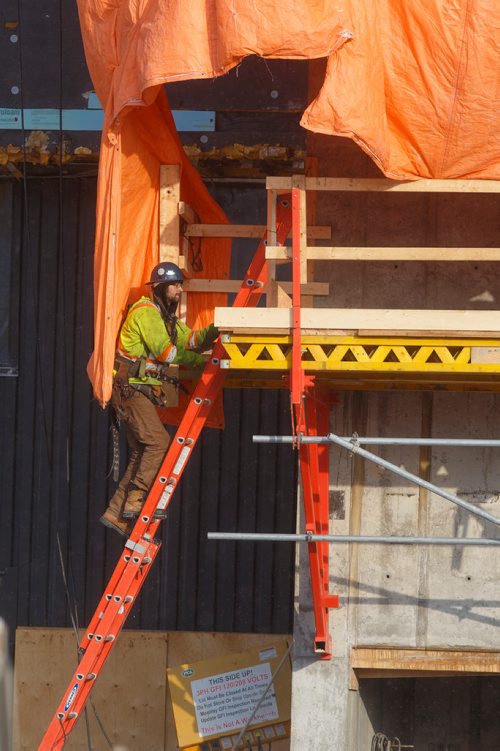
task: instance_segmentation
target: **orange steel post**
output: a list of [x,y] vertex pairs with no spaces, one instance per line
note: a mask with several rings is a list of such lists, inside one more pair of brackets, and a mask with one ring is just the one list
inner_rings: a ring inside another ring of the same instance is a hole
[[[153,537],[161,521],[153,517],[155,510],[166,510],[207,418],[215,398],[220,393],[226,372],[220,368],[220,360],[225,354],[223,345],[218,341],[203,372],[143,507],[89,626],[79,646],[80,660],[53,718],[39,746],[38,751],[56,751],[62,748],[83,710],[88,696],[135,601],[160,547],[160,542]],[[265,241],[262,240],[233,304],[237,307],[253,307],[258,304],[267,275],[267,262],[265,258]],[[277,242],[284,243],[291,227],[289,196],[284,195],[277,198]]]
[[[329,461],[328,446],[299,443],[299,457],[303,494],[306,532],[314,535],[329,534]],[[329,631],[329,609],[338,607],[338,596],[329,594],[329,543],[325,541],[309,541],[308,549],[316,633],[314,643],[314,651],[325,659],[330,659],[332,654],[331,639]],[[301,435],[315,436],[323,434],[325,423],[328,425],[329,405],[318,401],[314,389],[307,389],[304,414],[304,421],[301,426]]]
[[[314,387],[314,378],[306,377],[302,367],[301,328],[300,258],[301,242],[300,189],[292,189],[292,363],[289,386],[291,394],[292,430],[299,453],[299,462],[302,484],[306,532],[313,534],[329,534],[329,452],[327,446],[300,443],[303,435],[326,435],[329,431],[329,402],[318,399],[319,390]],[[325,659],[330,659],[332,653],[328,614],[330,608],[338,607],[338,596],[329,594],[329,544],[324,541],[309,541],[308,551],[316,633],[314,643],[314,651]]]
[[292,191],[292,363],[290,381],[292,410],[295,414],[295,428],[300,422],[300,414],[302,410],[302,402],[304,395],[304,373],[301,363],[301,306],[300,249],[300,231],[301,227],[300,204],[300,190],[295,188]]

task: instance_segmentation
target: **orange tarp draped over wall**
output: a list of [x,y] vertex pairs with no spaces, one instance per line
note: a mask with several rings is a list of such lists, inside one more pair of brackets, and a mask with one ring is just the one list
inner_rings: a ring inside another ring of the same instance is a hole
[[[159,242],[159,185],[161,164],[181,164],[181,183],[180,198],[191,206],[204,223],[226,223],[227,219],[218,205],[211,199],[199,175],[184,154],[168,105],[161,90],[153,103],[146,108],[130,110],[121,122],[104,130],[101,148],[98,189],[94,283],[95,295],[94,353],[87,369],[97,397],[103,404],[110,399],[117,332],[128,303],[149,292],[143,285],[149,278],[151,268],[158,262]],[[202,271],[192,273],[194,277],[228,278],[230,255],[230,241],[206,238],[202,246]],[[213,306],[227,303],[224,295],[196,293],[189,296],[188,324],[194,327],[203,327],[213,320]],[[222,422],[222,412],[217,408],[208,424],[219,427]],[[169,409],[169,422],[176,421],[178,413]],[[181,405],[186,401],[181,395]]]
[[[78,0],[82,32],[90,73],[106,114],[99,174],[95,275],[95,352],[88,369],[96,395],[103,404],[109,399],[115,338],[130,288],[140,288],[158,257],[158,194],[159,164],[182,164],[181,198],[191,204],[203,222],[224,222],[224,217],[184,155],[160,84],[222,75],[251,53],[271,58],[328,58],[327,72],[320,92],[304,113],[301,125],[314,131],[353,138],[390,178],[500,178],[499,101],[498,53],[500,21],[500,0],[254,0],[85,0]],[[229,246],[219,241],[205,241],[203,277],[225,277],[229,263]],[[203,324],[210,318],[213,305],[222,303],[222,297],[191,295],[189,324]]]
[[[159,245],[159,184],[161,164],[181,164],[180,198],[191,206],[204,223],[225,223],[227,219],[218,205],[211,199],[198,173],[186,158],[180,143],[166,99],[161,91],[147,108],[130,110],[114,127],[105,128],[102,138],[98,186],[94,286],[95,297],[94,352],[87,369],[97,397],[103,405],[110,399],[116,339],[120,324],[128,303],[148,292],[143,283],[148,280],[151,269],[158,261]],[[231,241],[208,238],[203,240],[202,255],[203,270],[192,275],[216,278],[228,278]],[[225,295],[191,294],[188,306],[188,324],[194,327],[203,327],[213,319],[213,306],[225,304]],[[219,408],[208,424],[221,426],[222,414]],[[176,415],[171,410],[169,422],[176,421]]]

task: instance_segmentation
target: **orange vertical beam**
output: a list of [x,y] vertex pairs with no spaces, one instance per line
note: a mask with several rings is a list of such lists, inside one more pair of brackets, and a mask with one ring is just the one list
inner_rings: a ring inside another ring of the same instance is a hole
[[[327,446],[300,442],[302,436],[326,435],[329,431],[329,401],[317,399],[320,390],[315,388],[313,378],[306,377],[302,365],[301,332],[301,299],[300,286],[303,274],[302,242],[307,224],[304,212],[303,190],[293,187],[292,192],[292,364],[290,378],[292,428],[296,446],[299,451],[299,462],[302,484],[306,532],[314,535],[329,534],[329,452]],[[331,659],[332,649],[329,628],[329,608],[338,607],[338,596],[329,594],[329,543],[325,541],[309,541],[308,551],[316,633],[314,643],[314,651],[325,659]]]
[[[323,445],[299,443],[299,458],[301,475],[306,528],[306,532],[315,535],[329,534],[329,462],[328,447]],[[338,607],[338,596],[329,594],[329,543],[325,541],[309,541],[308,549],[316,633],[314,643],[314,651],[325,659],[331,659],[332,647],[329,626],[329,609]],[[300,431],[301,435],[314,436],[321,435],[325,424],[328,420],[329,405],[317,401],[314,388],[308,388],[305,403],[304,418]]]

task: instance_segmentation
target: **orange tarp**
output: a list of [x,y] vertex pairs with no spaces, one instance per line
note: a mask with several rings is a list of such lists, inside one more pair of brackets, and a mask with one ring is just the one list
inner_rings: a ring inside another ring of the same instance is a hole
[[[204,223],[223,223],[228,221],[221,209],[210,197],[198,173],[186,158],[180,143],[164,93],[159,92],[154,102],[148,108],[131,110],[115,127],[106,128],[102,138],[98,186],[94,286],[95,299],[94,352],[87,369],[97,397],[103,405],[110,399],[116,338],[126,305],[148,291],[143,282],[148,280],[151,269],[158,261],[159,243],[159,184],[161,164],[181,164],[181,183],[180,198],[191,206]],[[228,279],[230,241],[206,238],[203,242],[202,253],[203,270],[192,275]],[[202,328],[212,320],[214,304],[225,305],[225,295],[192,294],[188,307],[188,325]],[[209,424],[217,426],[221,423],[221,414],[216,409],[216,419]]]
[[[160,84],[182,80],[208,78],[223,74],[251,53],[271,58],[328,58],[327,74],[319,94],[305,112],[301,123],[310,130],[353,138],[390,177],[404,179],[419,177],[448,178],[500,178],[498,45],[500,24],[499,0],[259,0],[99,0],[78,0],[82,32],[90,73],[106,114],[99,174],[95,275],[95,352],[88,371],[100,402],[109,400],[114,344],[129,288],[139,288],[158,258],[158,184],[160,163],[182,164],[181,196],[191,204],[205,223],[225,221],[182,151]],[[204,276],[221,277],[228,273],[229,245],[208,240],[204,249]],[[202,324],[210,317],[216,296],[191,295],[189,324]]]

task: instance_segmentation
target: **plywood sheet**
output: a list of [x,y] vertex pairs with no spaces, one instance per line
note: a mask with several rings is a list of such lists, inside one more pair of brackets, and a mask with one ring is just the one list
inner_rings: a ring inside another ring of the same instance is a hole
[[[92,693],[92,700],[104,728],[112,743],[132,751],[165,751],[165,718],[167,651],[168,638],[166,632],[151,632],[123,631],[113,649]],[[47,629],[19,628],[16,634],[14,751],[32,751],[37,748],[75,669],[77,645],[74,633],[71,629]],[[89,751],[85,718],[81,717],[65,746],[65,751]],[[87,711],[93,747],[97,749],[109,748],[97,723],[91,704],[87,702]]]
[[[217,657],[266,645],[280,637],[265,634],[139,631],[125,630],[121,634],[93,690],[91,698],[100,719],[112,743],[129,751],[176,751],[178,747],[175,726],[167,683],[167,668],[185,662]],[[37,748],[76,667],[76,641],[73,629],[53,629],[19,628],[16,633],[15,685],[14,690],[14,738],[13,751],[32,751]],[[85,720],[82,716],[65,745],[65,751],[89,751]],[[92,747],[98,751],[109,747],[99,728],[91,704],[87,702]],[[273,751],[289,751],[289,739],[273,743]]]

